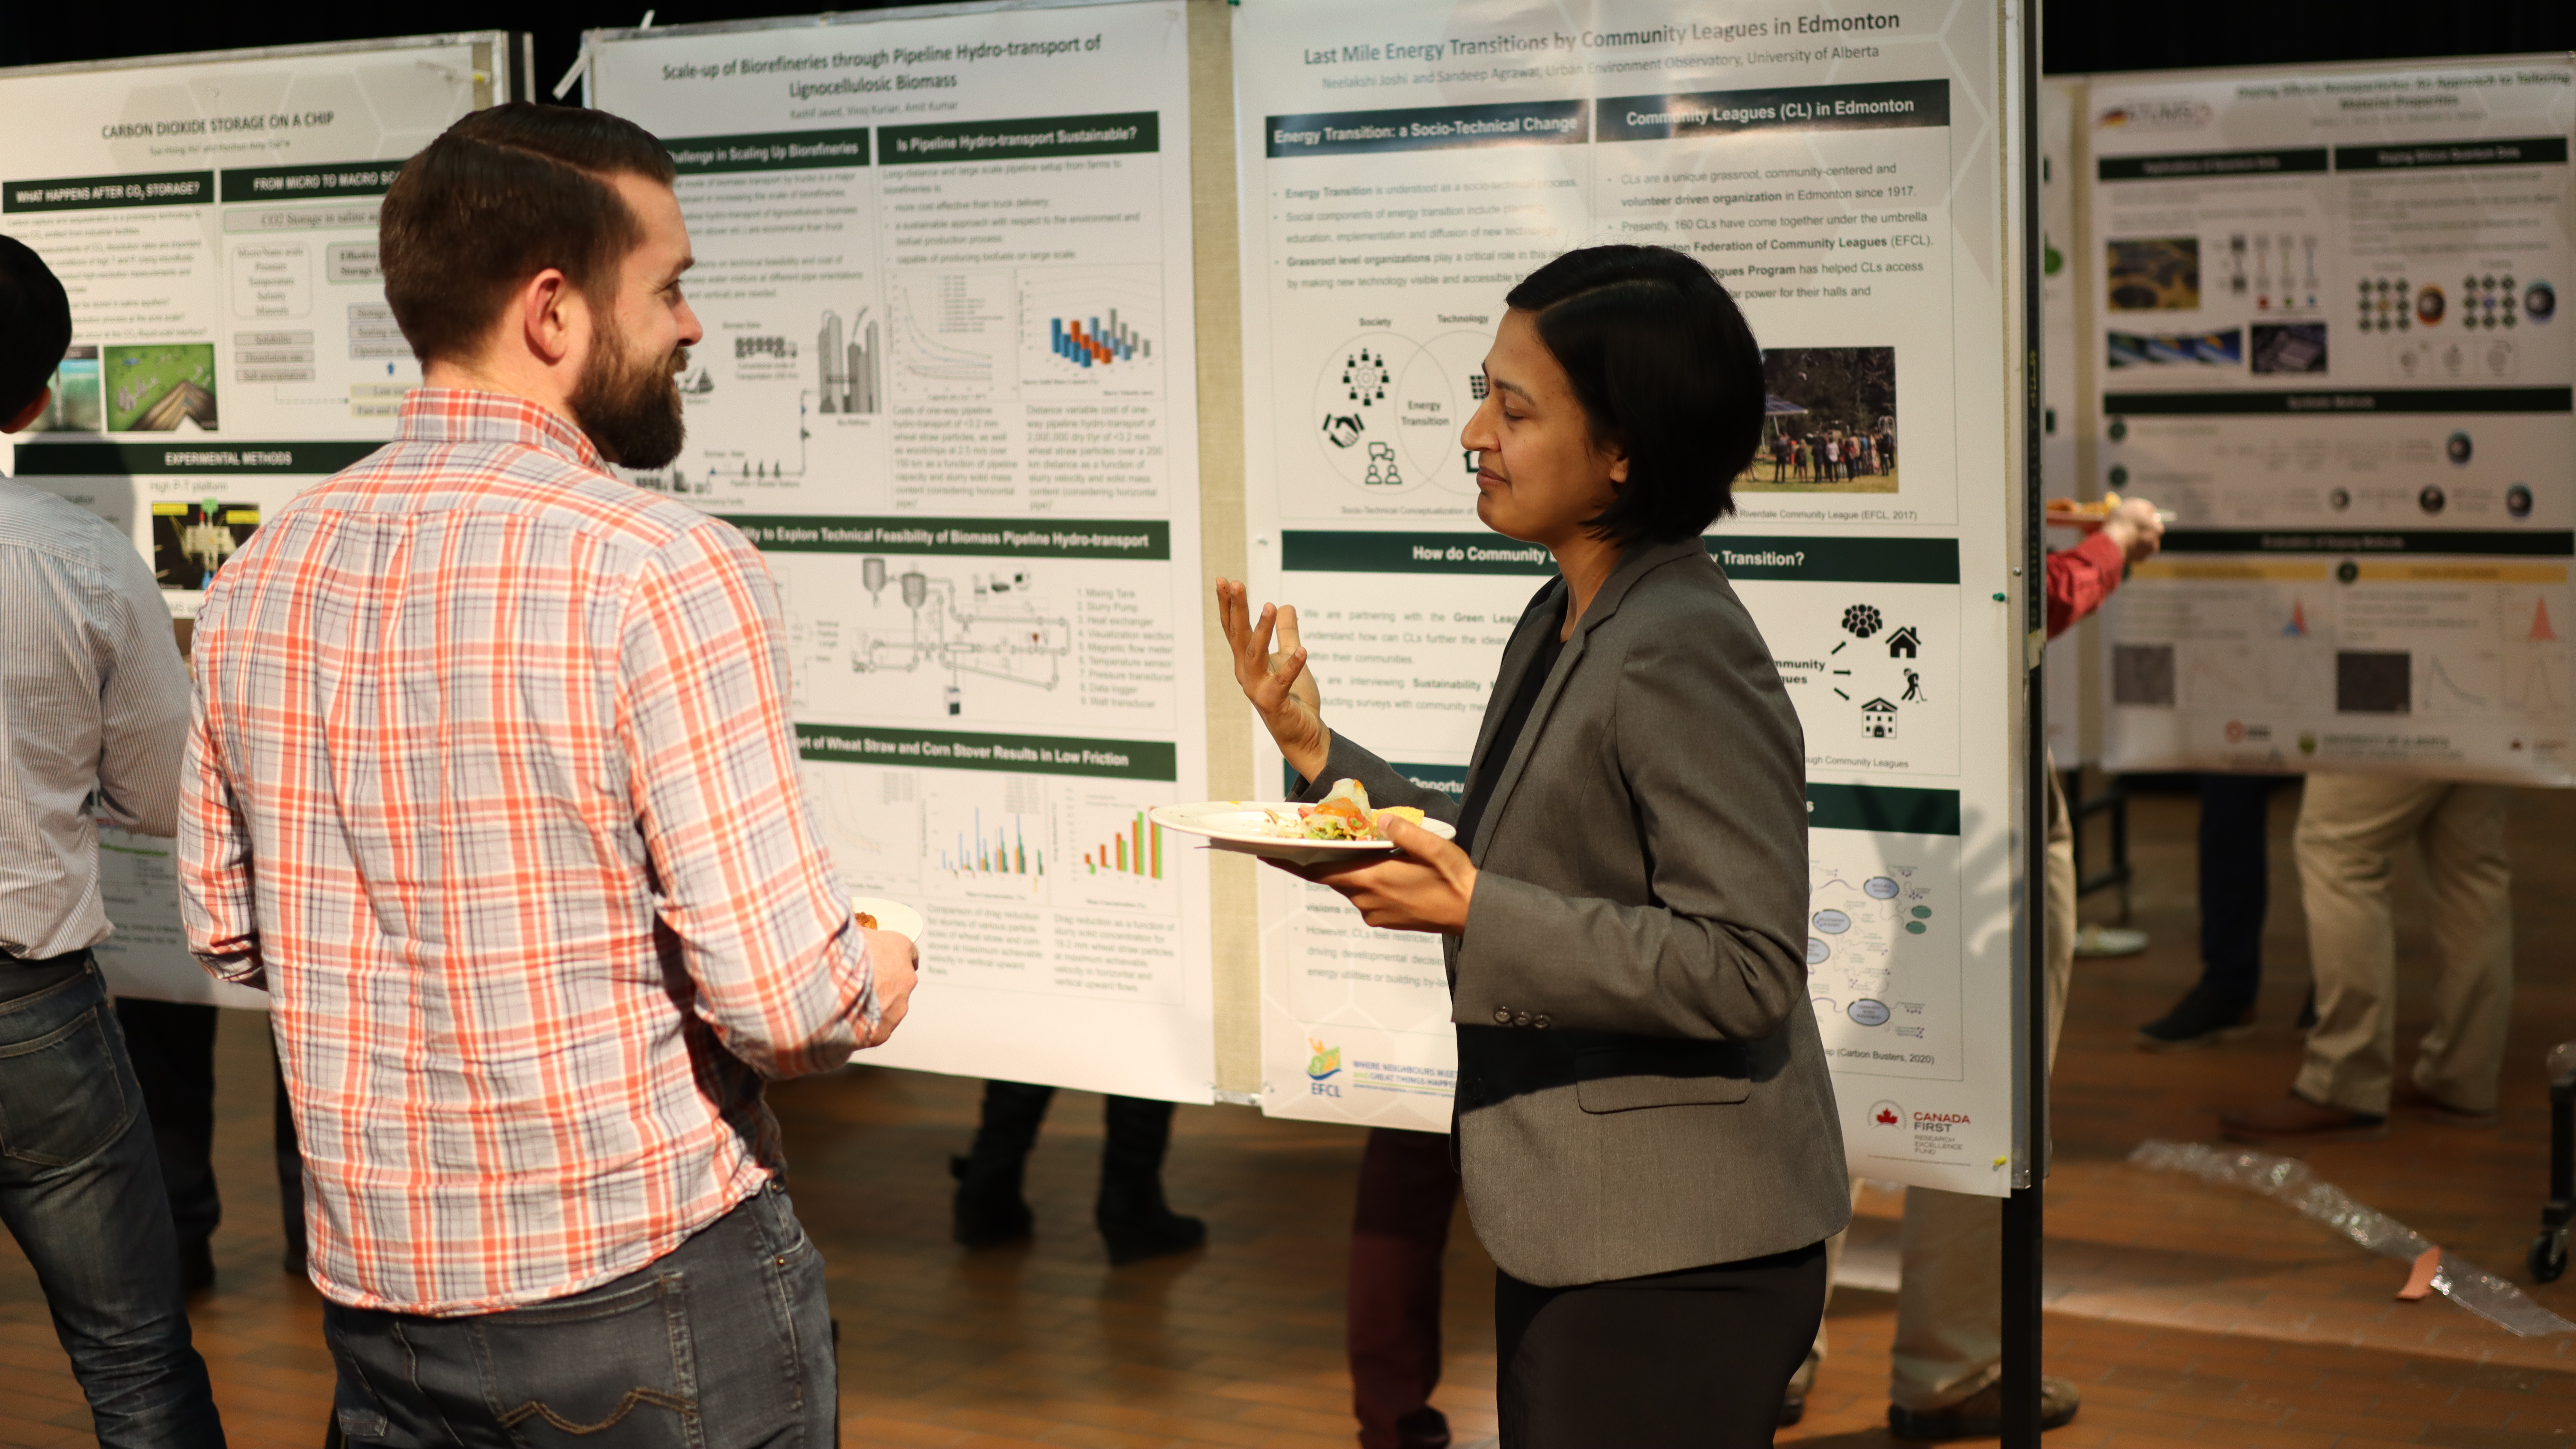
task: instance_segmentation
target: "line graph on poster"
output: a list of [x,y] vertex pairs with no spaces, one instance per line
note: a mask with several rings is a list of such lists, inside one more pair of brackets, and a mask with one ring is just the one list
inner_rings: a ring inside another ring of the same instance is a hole
[[892,349],[897,391],[909,397],[984,396],[1016,386],[1011,346],[1016,301],[1010,269],[898,275],[889,285],[889,305],[892,312]]
[[854,892],[901,898],[917,891],[926,854],[919,770],[807,762],[799,766],[799,779],[838,874]]
[[1491,342],[1489,333],[1462,330],[1443,332],[1419,342],[1392,331],[1368,331],[1348,339],[1319,363],[1309,416],[1298,425],[1311,435],[1330,469],[1357,492],[1375,497],[1408,494],[1429,486],[1471,498],[1475,493],[1476,460],[1459,446],[1461,430],[1487,392],[1482,362]]

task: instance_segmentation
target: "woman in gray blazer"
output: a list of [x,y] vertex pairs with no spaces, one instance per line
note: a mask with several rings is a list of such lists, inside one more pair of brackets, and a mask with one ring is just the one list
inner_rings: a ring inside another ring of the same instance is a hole
[[1454,1141],[1474,1225],[1496,1262],[1500,1413],[1506,1449],[1768,1445],[1786,1385],[1815,1335],[1826,1285],[1822,1242],[1849,1220],[1848,1178],[1827,1066],[1805,987],[1807,869],[1802,734],[1764,641],[1702,541],[1757,447],[1765,397],[1759,349],[1730,296],[1699,262],[1667,249],[1609,245],[1560,256],[1513,289],[1486,364],[1489,394],[1461,436],[1479,458],[1477,516],[1500,535],[1548,547],[1559,571],[1531,600],[1503,654],[1461,804],[1414,785],[1323,722],[1291,608],[1251,611],[1242,584],[1218,582],[1220,614],[1241,684],[1312,800],[1344,776],[1362,781],[1376,805],[1412,805],[1457,825],[1456,843],[1393,819],[1398,854],[1307,874],[1351,899],[1369,925],[1442,935],[1459,1046]]

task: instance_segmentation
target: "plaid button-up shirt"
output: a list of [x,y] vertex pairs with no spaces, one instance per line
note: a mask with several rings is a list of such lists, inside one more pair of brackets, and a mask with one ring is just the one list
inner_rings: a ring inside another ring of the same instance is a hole
[[516,397],[423,388],[408,395],[395,442],[280,509],[219,572],[194,626],[195,694],[178,833],[189,945],[217,976],[265,989],[304,1153],[311,1273],[324,1294],[347,1305],[431,1314],[481,1313],[574,1293],[643,1266],[765,1185],[782,1161],[760,1082],[843,1063],[878,1015],[866,949],[797,784],[781,606],[765,565],[731,526],[616,481],[576,427]]

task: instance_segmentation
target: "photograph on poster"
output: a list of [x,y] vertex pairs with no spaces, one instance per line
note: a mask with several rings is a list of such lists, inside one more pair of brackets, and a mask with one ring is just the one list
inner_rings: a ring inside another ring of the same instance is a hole
[[95,345],[72,346],[54,374],[45,408],[28,430],[32,432],[98,432],[103,427],[104,413],[101,396],[99,350]]
[[102,374],[109,394],[108,423],[112,431],[175,432],[186,426],[212,431],[217,425],[215,350],[211,344],[192,343],[137,346],[106,347]]
[[2244,362],[2244,335],[2241,327],[2193,333],[2142,333],[2114,331],[2108,334],[2107,359],[2111,368],[2182,366],[2237,367]]
[[1740,492],[1897,493],[1900,488],[1896,459],[1896,367],[1893,347],[1768,348],[1764,354],[1766,416],[1763,437],[1751,466],[1733,485]]
[[2107,245],[2107,280],[2110,308],[2115,311],[2193,310],[2201,306],[2199,240],[2193,237],[2109,241]]
[[2327,372],[2327,325],[2320,322],[2295,322],[2287,323],[2259,323],[2251,325],[2252,341],[2251,371],[2257,374],[2321,374]]

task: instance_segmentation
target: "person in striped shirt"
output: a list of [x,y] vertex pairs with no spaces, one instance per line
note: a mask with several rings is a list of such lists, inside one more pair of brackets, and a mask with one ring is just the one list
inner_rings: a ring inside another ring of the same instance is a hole
[[702,332],[680,289],[691,255],[667,152],[640,127],[598,111],[514,103],[469,115],[407,163],[382,204],[380,254],[388,301],[424,369],[390,444],[279,509],[218,573],[200,607],[180,824],[182,898],[191,949],[220,978],[264,988],[304,1156],[310,1264],[338,1374],[336,1426],[354,1444],[519,1442],[551,1432],[597,1444],[826,1445],[833,1439],[837,1390],[821,1259],[791,1209],[763,1080],[831,1070],[896,1029],[915,978],[910,942],[857,924],[797,781],[781,600],[761,560],[736,529],[610,474],[668,463],[683,435],[677,376]]

